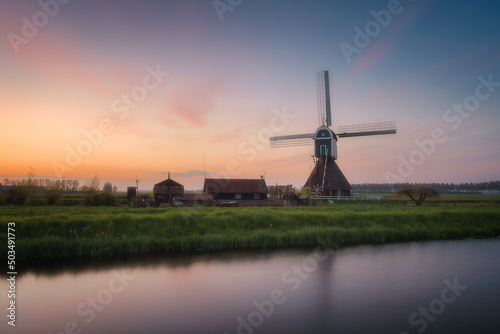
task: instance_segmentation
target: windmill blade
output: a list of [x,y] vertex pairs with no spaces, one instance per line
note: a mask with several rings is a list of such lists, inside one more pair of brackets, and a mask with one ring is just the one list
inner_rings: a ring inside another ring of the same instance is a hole
[[329,83],[329,76],[328,71],[321,71],[317,73],[317,93],[318,105],[319,121],[319,125],[325,125],[330,126],[332,125],[331,114],[330,92]]
[[305,146],[314,144],[313,136],[314,138],[314,133],[307,133],[309,134],[290,135],[270,137],[270,144],[271,148],[285,147],[298,146]]
[[393,120],[389,122],[369,123],[353,125],[343,126],[338,126],[336,133],[339,137],[347,137],[368,136],[375,135],[392,134],[396,134],[396,124]]

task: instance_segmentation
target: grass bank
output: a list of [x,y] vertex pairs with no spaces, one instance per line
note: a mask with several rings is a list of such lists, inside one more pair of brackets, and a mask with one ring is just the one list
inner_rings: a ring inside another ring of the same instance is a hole
[[[424,240],[455,239],[471,237],[495,237],[500,234],[500,205],[472,206],[437,206],[421,207],[394,205],[333,205],[333,206],[286,208],[181,208],[159,209],[134,209],[119,207],[106,208],[68,207],[0,207],[0,235],[6,236],[8,222],[16,222],[16,259],[84,257],[110,257],[131,254],[167,252],[190,250],[312,246],[327,240],[342,244],[379,243]],[[1,240],[0,256],[5,259],[8,251],[5,236]]]

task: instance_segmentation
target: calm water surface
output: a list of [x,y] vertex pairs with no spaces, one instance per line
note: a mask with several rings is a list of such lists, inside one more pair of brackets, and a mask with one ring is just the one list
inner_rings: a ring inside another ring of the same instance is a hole
[[[116,261],[103,263],[69,264],[55,266],[48,264],[32,265],[17,276],[17,316],[15,329],[7,325],[6,317],[7,297],[2,295],[3,322],[0,326],[2,333],[90,333],[94,334],[161,333],[204,334],[349,333],[498,333],[500,328],[497,320],[500,310],[500,239],[393,244],[380,246],[363,246],[335,249],[325,248],[270,251],[191,254]],[[8,287],[3,279],[0,287],[3,295]]]

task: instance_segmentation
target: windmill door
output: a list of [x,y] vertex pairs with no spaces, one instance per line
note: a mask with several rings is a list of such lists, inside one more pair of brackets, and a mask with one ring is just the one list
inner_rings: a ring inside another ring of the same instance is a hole
[[321,156],[325,156],[328,155],[328,150],[327,145],[320,145],[320,154]]

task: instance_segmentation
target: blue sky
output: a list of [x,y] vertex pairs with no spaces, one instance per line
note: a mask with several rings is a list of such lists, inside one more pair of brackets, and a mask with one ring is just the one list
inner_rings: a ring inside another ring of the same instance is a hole
[[[31,165],[39,176],[87,179],[96,174],[124,189],[137,174],[146,189],[163,179],[167,170],[189,189],[202,188],[203,152],[209,174],[252,179],[265,173],[268,183],[303,185],[311,168],[310,147],[271,149],[259,140],[279,112],[292,115],[276,135],[313,132],[318,125],[315,75],[317,71],[330,70],[333,126],[395,120],[398,127],[397,135],[339,139],[339,164],[350,183],[399,181],[416,182],[476,182],[500,179],[499,121],[500,83],[500,3],[493,1],[269,1],[82,1],[42,0],[53,12],[46,22],[40,21],[37,33],[20,43],[13,36],[23,37],[23,17],[33,24],[35,19],[43,20],[44,10],[37,1],[5,1],[0,4],[0,29],[1,113],[4,129],[0,135],[2,158],[1,175],[23,175]],[[121,120],[112,103],[142,84],[150,68],[169,74]],[[102,119],[111,119],[114,131],[100,135],[76,164],[68,165],[68,151],[85,147],[83,130],[94,134]],[[471,111],[453,112],[454,105],[477,101]],[[436,128],[443,133],[429,146],[420,147],[415,143],[429,143]],[[357,46],[357,52],[346,57],[340,45]],[[370,38],[361,48],[357,28]],[[478,88],[482,99],[474,99],[478,86],[490,81],[489,87]],[[253,149],[255,154],[242,154],[242,148]],[[373,13],[385,20],[384,26],[376,21]],[[213,4],[229,9],[219,13]]]

